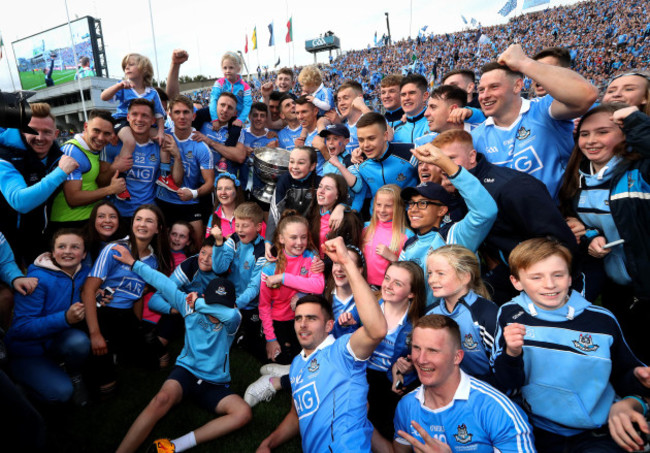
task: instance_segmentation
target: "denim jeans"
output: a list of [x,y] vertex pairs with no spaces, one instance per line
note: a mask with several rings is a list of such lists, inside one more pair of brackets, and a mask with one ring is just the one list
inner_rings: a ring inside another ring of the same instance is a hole
[[[79,374],[84,361],[90,353],[90,342],[85,333],[77,329],[69,328],[59,334],[50,345],[45,355],[29,357],[11,357],[10,368],[14,379],[21,384],[26,386],[35,393],[37,397],[48,402],[67,402],[73,394],[73,386],[69,375]],[[64,363],[68,373],[61,368],[60,363]]]

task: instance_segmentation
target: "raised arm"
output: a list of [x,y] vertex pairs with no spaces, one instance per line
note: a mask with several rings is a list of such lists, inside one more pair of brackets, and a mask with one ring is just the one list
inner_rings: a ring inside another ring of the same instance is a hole
[[542,85],[553,99],[551,106],[551,113],[554,118],[560,120],[574,119],[586,113],[596,100],[598,96],[598,89],[579,74],[571,69],[545,64],[534,60],[525,54],[520,44],[512,44],[498,58],[499,63],[507,66],[511,69],[522,73]]
[[189,57],[187,51],[180,49],[175,49],[172,54],[171,66],[167,78],[166,92],[170,100],[177,96],[180,92],[179,79],[179,73],[180,67]]
[[350,338],[350,347],[357,359],[366,360],[373,352],[377,346],[384,338],[387,332],[387,326],[385,317],[370,287],[360,272],[345,245],[343,238],[339,237],[325,242],[325,251],[334,263],[342,264],[348,277],[354,297],[356,308],[363,326],[355,331]]

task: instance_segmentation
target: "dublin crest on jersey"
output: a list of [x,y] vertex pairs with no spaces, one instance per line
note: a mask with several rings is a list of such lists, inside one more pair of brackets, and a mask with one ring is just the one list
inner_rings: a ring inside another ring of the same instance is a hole
[[585,352],[592,352],[596,351],[600,346],[593,343],[592,335],[587,334],[580,334],[579,339],[573,341],[574,346],[578,349]]
[[530,130],[525,129],[524,125],[523,127],[522,125],[518,130],[516,136],[517,139],[520,140],[524,140],[529,137],[531,133]]
[[466,334],[464,338],[463,345],[466,349],[471,350],[476,349],[477,345],[477,342],[472,338],[474,337],[470,334]]
[[320,366],[319,365],[316,358],[313,358],[308,367],[308,371],[312,373],[318,370]]
[[468,433],[467,428],[465,424],[463,424],[458,426],[457,430],[457,434],[453,435],[455,439],[458,443],[465,444],[470,443],[472,439],[474,434]]

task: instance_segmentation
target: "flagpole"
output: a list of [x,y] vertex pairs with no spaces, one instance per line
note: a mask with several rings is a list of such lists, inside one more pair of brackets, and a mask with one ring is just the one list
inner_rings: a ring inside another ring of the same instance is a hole
[[[3,43],[0,49],[0,55],[2,55],[6,57],[5,59],[7,64],[8,72],[11,80],[12,88],[13,91],[16,91],[16,89],[11,69],[9,62],[9,59],[6,54],[6,45],[5,47]],[[0,42],[4,43],[3,42],[2,38],[0,36]],[[2,49],[4,49],[4,52],[2,52]]]
[[[156,66],[156,76],[160,79],[160,75],[158,61],[157,49],[156,42],[154,26],[153,15],[151,4],[151,0],[149,0],[148,4],[149,4],[150,19],[154,50],[154,54]],[[160,86],[160,81],[159,79],[158,81],[158,85]]]
[[[78,60],[76,53],[73,34],[70,22],[68,7],[67,0],[64,0],[66,12],[68,28],[70,33],[71,45],[73,53],[73,57],[76,65]],[[84,121],[86,122],[88,121],[85,103],[83,91],[81,85],[81,79],[77,79],[77,84],[80,94],[82,106],[84,117]],[[64,69],[64,63],[62,58],[62,66]]]

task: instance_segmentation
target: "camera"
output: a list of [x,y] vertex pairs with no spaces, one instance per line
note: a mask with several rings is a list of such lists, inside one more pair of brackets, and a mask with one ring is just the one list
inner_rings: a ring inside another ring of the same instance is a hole
[[28,126],[31,120],[31,108],[27,101],[30,97],[34,95],[35,91],[20,91],[13,93],[7,93],[0,91],[0,127],[18,129],[25,133],[38,134]]

